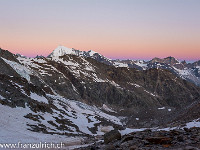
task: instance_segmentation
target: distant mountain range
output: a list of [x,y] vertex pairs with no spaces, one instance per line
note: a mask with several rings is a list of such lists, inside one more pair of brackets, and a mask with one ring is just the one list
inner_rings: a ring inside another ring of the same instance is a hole
[[163,59],[157,58],[153,58],[153,59],[149,61],[139,60],[115,60],[109,59],[102,55],[98,53],[91,50],[87,52],[86,51],[82,51],[71,48],[67,48],[63,46],[58,46],[48,57],[62,56],[66,54],[76,55],[77,56],[90,57],[102,63],[103,63],[117,67],[122,67],[135,68],[139,70],[146,70],[151,68],[155,68],[166,69],[174,73],[182,78],[195,84],[199,86],[200,86],[200,60],[197,61],[192,63],[187,63],[186,61],[182,61],[182,62],[171,56]]
[[[86,136],[104,135],[105,130],[116,129],[125,130],[128,128],[140,128],[163,127],[170,126],[176,122],[178,125],[200,118],[198,111],[200,96],[200,65],[200,61],[192,63],[181,62],[171,56],[163,59],[155,58],[149,61],[127,60],[111,60],[98,53],[91,50],[87,52],[59,46],[47,57],[39,56],[32,58],[13,54],[6,50],[0,49],[0,109],[1,113],[0,122],[0,127],[4,132],[1,133],[1,139],[8,141],[14,139],[5,136],[19,137],[23,134],[22,140],[26,138],[32,141],[37,137],[44,137],[44,133],[49,135]],[[9,118],[9,122],[2,118]],[[184,116],[184,121],[181,116]]]

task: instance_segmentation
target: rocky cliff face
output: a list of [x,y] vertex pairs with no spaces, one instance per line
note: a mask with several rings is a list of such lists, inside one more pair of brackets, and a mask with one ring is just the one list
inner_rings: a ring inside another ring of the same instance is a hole
[[66,54],[70,54],[78,56],[89,57],[94,59],[98,61],[99,62],[103,63],[117,67],[123,67],[134,68],[140,70],[145,70],[153,68],[159,68],[168,70],[180,77],[199,86],[200,86],[200,65],[199,61],[197,61],[193,63],[188,63],[185,61],[180,61],[175,58],[170,56],[166,58],[162,59],[158,58],[153,58],[153,59],[149,61],[135,60],[111,60],[100,54],[91,50],[87,52],[74,49],[67,48],[63,46],[58,46],[48,57],[58,56],[62,56]]
[[92,58],[98,61],[98,62],[105,63],[105,64],[117,67],[121,67],[134,68],[140,70],[147,70],[153,68],[157,68],[169,70],[169,71],[182,78],[197,85],[198,86],[200,86],[200,61],[197,61],[193,63],[187,63],[186,61],[182,61],[182,62],[171,56],[163,59],[157,58],[153,58],[153,59],[149,61],[137,60],[112,60],[105,57],[98,53],[95,53],[95,54],[91,56],[89,55],[81,55],[83,56]]
[[[163,126],[175,120],[185,111],[191,111],[194,103],[198,103],[200,99],[200,88],[193,84],[184,80],[172,71],[161,67],[149,67],[150,64],[159,66],[157,60],[160,63],[168,64],[168,67],[180,63],[173,58],[168,58],[161,61],[160,59],[152,61],[148,65],[144,65],[145,61],[137,61],[133,62],[129,60],[120,62],[110,60],[95,52],[82,52],[72,49],[69,54],[68,49],[62,52],[58,49],[58,54],[54,53],[48,57],[29,58],[22,56],[13,54],[8,51],[0,49],[0,103],[2,110],[9,107],[16,111],[19,107],[26,110],[22,118],[27,120],[26,126],[28,130],[36,132],[41,132],[49,134],[70,135],[83,135],[85,136],[103,134],[102,127],[107,126],[118,129],[125,127],[148,127]],[[129,62],[128,66],[140,66],[138,67],[126,67],[121,65]],[[106,60],[110,63],[101,63]],[[191,120],[188,116],[187,121]],[[197,62],[195,65],[198,66]]]

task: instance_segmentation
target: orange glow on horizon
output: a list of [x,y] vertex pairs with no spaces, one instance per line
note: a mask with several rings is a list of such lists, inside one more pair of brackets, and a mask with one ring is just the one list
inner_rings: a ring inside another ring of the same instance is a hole
[[[101,47],[101,49],[98,49],[93,45],[88,46],[86,45],[71,46],[70,45],[65,47],[73,48],[86,51],[91,50],[93,50],[109,58],[114,59],[151,59],[155,57],[164,58],[170,56],[174,57],[178,59],[194,60],[198,60],[200,55],[200,51],[194,47],[190,47],[190,49],[187,47],[182,48],[178,47],[170,48],[169,46],[167,47],[162,48],[158,46],[150,47],[152,49],[148,49],[148,50],[144,47],[135,46],[135,48],[129,47],[110,47]],[[31,46],[27,44],[20,46],[20,43],[19,45],[7,46],[8,45],[4,45],[0,48],[8,50],[14,54],[18,53],[29,57],[34,57],[37,55],[41,55],[46,56],[50,54],[58,45],[62,45],[65,46],[65,44],[57,44],[56,46],[53,44],[49,44],[47,47],[46,44],[37,46],[38,45]]]

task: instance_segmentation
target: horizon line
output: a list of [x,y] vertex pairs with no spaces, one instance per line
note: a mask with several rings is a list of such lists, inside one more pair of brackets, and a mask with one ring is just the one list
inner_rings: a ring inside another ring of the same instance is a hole
[[[123,57],[119,58],[121,57],[109,56],[103,55],[95,50],[92,50],[93,51],[94,51],[99,54],[100,54],[105,57],[109,59],[116,60],[138,60],[149,61],[155,58],[164,59],[170,57],[172,57],[182,62],[182,61],[186,61],[188,63],[197,62],[195,61],[200,61],[200,59],[194,59],[190,58],[188,59],[182,58],[178,58],[171,55],[172,56],[162,56],[158,57],[160,56],[150,57],[135,57],[131,58]],[[5,49],[1,47],[0,48],[0,49],[9,51],[11,53],[16,55],[18,54],[22,56],[24,56],[30,58],[34,58],[38,56],[48,57],[48,55],[50,55],[55,49],[49,54],[45,55],[39,54],[33,55],[35,56],[31,55],[30,56],[18,53],[14,53],[7,49]],[[81,50],[74,48],[70,48],[72,49],[82,51],[83,51],[85,50]],[[61,46],[65,47],[66,46],[60,45],[57,46],[57,47]],[[90,51],[91,49],[90,50],[86,50],[85,52]]]

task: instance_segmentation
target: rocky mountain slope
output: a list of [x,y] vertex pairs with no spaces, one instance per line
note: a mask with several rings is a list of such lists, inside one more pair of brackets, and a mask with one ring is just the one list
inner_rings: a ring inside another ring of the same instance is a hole
[[74,49],[75,48],[67,48],[63,46],[58,46],[48,57],[58,56],[62,56],[65,54],[72,54],[72,55],[88,57],[92,58],[102,63],[103,63],[117,67],[122,67],[135,68],[139,70],[147,70],[153,68],[159,68],[168,70],[172,72],[182,78],[197,85],[198,86],[200,86],[200,60],[192,63],[187,63],[186,61],[182,61],[182,62],[171,56],[163,59],[157,58],[153,58],[153,59],[149,61],[139,60],[115,60],[109,59],[102,55],[98,53],[91,50],[87,52]]
[[[184,112],[188,112],[188,116],[200,99],[200,88],[194,84],[182,79],[184,77],[170,69],[170,67],[175,69],[179,62],[172,58],[161,60],[153,60],[148,62],[140,61],[128,61],[111,60],[95,52],[91,51],[86,52],[67,48],[61,46],[56,49],[47,57],[42,57],[30,58],[19,55],[15,55],[5,50],[0,49],[0,87],[1,127],[4,131],[1,136],[5,143],[8,139],[13,140],[12,137],[20,136],[24,132],[28,132],[22,137],[32,141],[41,134],[56,135],[57,139],[60,136],[76,136],[87,137],[101,135],[110,130],[119,128],[122,132],[126,128],[156,127],[158,126],[163,127],[177,120]],[[199,62],[192,64],[187,64],[188,68],[198,68]],[[160,64],[164,64],[169,68],[165,68]],[[198,114],[193,119],[200,118]],[[184,121],[190,121],[190,116]],[[51,136],[45,138],[50,141]],[[31,132],[35,133],[30,138]]]
[[106,64],[111,65],[118,67],[122,67],[135,68],[139,70],[147,70],[152,68],[156,68],[165,69],[170,71],[183,79],[184,79],[197,85],[198,86],[200,86],[200,60],[192,63],[187,63],[186,61],[182,61],[182,62],[171,56],[163,59],[157,58],[153,58],[153,59],[149,61],[139,60],[111,60],[104,57],[98,54],[97,54],[94,56],[91,57],[95,59],[98,61],[102,62]]

